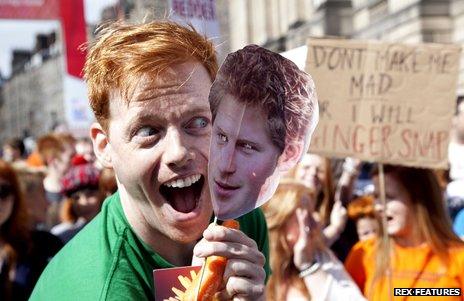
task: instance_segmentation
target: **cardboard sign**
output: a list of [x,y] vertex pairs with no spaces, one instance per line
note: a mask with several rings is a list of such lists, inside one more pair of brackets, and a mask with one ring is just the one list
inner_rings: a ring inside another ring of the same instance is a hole
[[453,45],[423,44],[410,45],[370,41],[366,42],[347,40],[309,39],[306,71],[312,75],[315,82],[319,100],[320,122],[313,136],[310,151],[326,156],[343,157],[355,157],[366,161],[432,168],[447,168],[447,150],[452,117],[455,110],[456,89],[459,66],[460,47]]
[[185,25],[191,25],[198,31],[212,40],[213,43],[217,44],[221,42],[220,38],[220,33],[219,20],[217,14],[216,1],[208,0],[168,0],[169,15],[169,19]]
[[168,300],[171,298],[182,297],[177,295],[184,293],[187,288],[185,285],[188,285],[190,280],[192,279],[192,271],[198,273],[201,267],[199,266],[188,266],[184,267],[171,268],[154,270],[153,271],[154,283],[155,297],[155,301],[161,301]]

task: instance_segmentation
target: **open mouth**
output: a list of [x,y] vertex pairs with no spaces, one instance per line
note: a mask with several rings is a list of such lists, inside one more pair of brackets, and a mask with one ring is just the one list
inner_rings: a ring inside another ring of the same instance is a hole
[[160,193],[166,200],[170,204],[173,209],[179,212],[186,213],[192,212],[199,204],[199,202],[205,180],[203,176],[199,174],[196,174],[185,178],[179,179],[174,180],[161,185],[160,189]]

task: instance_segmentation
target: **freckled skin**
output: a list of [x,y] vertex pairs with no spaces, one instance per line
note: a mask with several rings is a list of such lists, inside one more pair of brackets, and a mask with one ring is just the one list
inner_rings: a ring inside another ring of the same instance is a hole
[[105,151],[110,159],[109,167],[114,168],[117,178],[119,190],[124,211],[129,221],[149,242],[166,248],[177,243],[191,243],[200,237],[203,230],[207,227],[212,211],[207,185],[203,184],[198,211],[187,216],[175,211],[160,193],[160,186],[177,176],[199,174],[204,175],[206,184],[211,124],[211,115],[209,107],[208,96],[211,80],[207,71],[200,63],[189,62],[172,67],[156,78],[143,78],[135,89],[129,104],[117,93],[111,96],[108,144]]

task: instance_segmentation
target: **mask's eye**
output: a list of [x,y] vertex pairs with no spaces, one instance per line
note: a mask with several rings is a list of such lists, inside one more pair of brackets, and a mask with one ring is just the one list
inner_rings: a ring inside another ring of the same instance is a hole
[[158,130],[150,126],[143,126],[136,131],[135,136],[137,136],[141,138],[144,138],[156,135],[158,132]]
[[240,143],[239,146],[244,152],[250,154],[257,151],[258,150],[254,145],[247,142],[242,142],[244,143]]
[[244,148],[246,150],[250,151],[255,149],[253,146],[248,143],[244,143],[243,145],[242,143],[242,148]]
[[225,134],[219,133],[218,132],[217,136],[220,143],[226,143],[228,140],[227,136],[223,135]]

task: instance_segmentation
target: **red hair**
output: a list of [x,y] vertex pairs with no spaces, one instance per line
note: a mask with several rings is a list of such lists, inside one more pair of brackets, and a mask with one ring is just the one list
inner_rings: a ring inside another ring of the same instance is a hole
[[44,164],[47,165],[50,160],[54,159],[59,158],[61,154],[65,151],[64,141],[57,136],[53,134],[49,134],[42,136],[38,139],[37,144],[37,150]]
[[188,28],[170,21],[154,21],[144,24],[129,24],[119,21],[102,27],[95,42],[89,49],[84,70],[84,76],[87,82],[90,104],[97,119],[104,129],[108,127],[110,93],[116,89],[127,100],[130,92],[145,74],[156,76],[171,66],[192,61],[197,61],[203,64],[213,81],[218,68],[213,44],[197,32],[192,27]]
[[371,217],[375,218],[374,199],[374,197],[370,195],[366,195],[357,198],[350,202],[348,206],[348,215],[350,219],[356,220],[363,217]]
[[[406,190],[411,201],[410,208],[415,214],[415,223],[420,232],[420,235],[424,237],[425,242],[447,267],[452,264],[451,252],[450,251],[451,247],[464,247],[464,242],[453,232],[450,219],[445,210],[443,195],[435,173],[429,169],[384,164],[384,175],[389,176]],[[387,274],[391,251],[391,245],[389,239],[386,233],[382,233],[384,239],[378,240],[377,244],[376,263],[374,279],[371,284],[371,293],[376,284]],[[376,177],[379,171],[377,165],[371,173]]]

